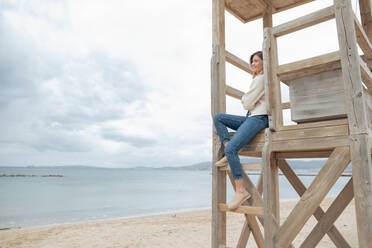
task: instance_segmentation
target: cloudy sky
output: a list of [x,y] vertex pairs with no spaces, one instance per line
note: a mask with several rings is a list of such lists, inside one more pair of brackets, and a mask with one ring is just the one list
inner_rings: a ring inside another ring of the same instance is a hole
[[[118,0],[0,0],[0,166],[48,165],[86,165],[108,167],[160,166],[178,166],[211,160],[211,154],[210,73],[211,41],[211,1],[186,0],[140,1]],[[285,63],[337,50],[335,23],[330,21],[315,27],[278,39],[280,63]],[[227,50],[247,60],[250,54],[261,49],[262,43],[261,19],[244,25],[227,13],[226,18]],[[323,0],[275,16],[274,25],[330,5],[333,1]],[[244,91],[248,89],[252,78],[247,74],[227,65],[227,83]],[[228,98],[228,113],[245,115],[239,102]],[[283,101],[288,101],[288,90],[283,87]],[[286,112],[285,123],[290,124],[290,115]]]

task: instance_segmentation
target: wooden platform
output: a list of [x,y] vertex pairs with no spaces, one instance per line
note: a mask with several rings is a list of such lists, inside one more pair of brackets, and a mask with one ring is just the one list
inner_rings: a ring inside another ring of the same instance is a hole
[[[275,152],[280,152],[280,158],[328,158],[332,150],[336,147],[346,146],[350,144],[350,140],[347,119],[344,119],[307,123],[289,126],[285,126],[279,131],[273,133],[272,140],[272,150]],[[264,129],[238,153],[241,155],[253,157],[262,157],[262,150],[265,143],[265,129]],[[372,131],[369,132],[369,142],[372,146]]]

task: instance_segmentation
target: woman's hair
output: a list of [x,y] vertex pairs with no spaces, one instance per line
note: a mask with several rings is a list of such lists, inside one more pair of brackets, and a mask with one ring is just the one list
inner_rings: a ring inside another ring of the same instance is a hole
[[[253,61],[253,57],[255,56],[258,56],[262,61],[263,59],[263,55],[262,51],[258,51],[254,53],[250,56],[250,63],[251,65]],[[253,73],[253,78],[255,78],[256,74],[257,73]]]

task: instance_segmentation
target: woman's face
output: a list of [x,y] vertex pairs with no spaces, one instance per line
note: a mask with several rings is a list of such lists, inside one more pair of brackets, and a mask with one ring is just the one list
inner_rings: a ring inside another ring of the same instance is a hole
[[261,58],[259,56],[255,55],[252,60],[251,67],[254,73],[257,74],[261,73],[263,70],[263,62]]

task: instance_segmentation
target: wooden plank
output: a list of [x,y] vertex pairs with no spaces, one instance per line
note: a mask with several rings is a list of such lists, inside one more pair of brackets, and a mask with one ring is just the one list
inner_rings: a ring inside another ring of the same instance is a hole
[[280,228],[276,236],[279,247],[287,247],[293,240],[305,224],[306,222],[315,211],[331,188],[343,172],[350,161],[350,157],[349,146],[335,148],[333,152],[308,189],[303,195],[287,219]]
[[360,66],[361,76],[364,83],[367,87],[369,92],[372,92],[372,75],[371,71],[363,60],[360,57],[359,63],[360,61]]
[[226,95],[230,96],[239,100],[241,100],[241,99],[244,94],[245,93],[241,91],[236,89],[229,86],[226,86],[225,91]]
[[285,158],[328,158],[332,152],[330,151],[295,151],[293,152],[280,152],[276,153],[276,158],[282,159]]
[[278,141],[274,141],[272,146],[272,150],[276,152],[293,151],[311,151],[330,150],[335,147],[339,147],[346,146],[350,144],[350,139],[348,135],[347,136],[321,137],[315,137],[307,139],[289,140]]
[[344,94],[341,69],[337,69],[332,71],[328,71],[291,80],[288,81],[290,97],[292,103],[291,116],[291,120],[298,123],[313,122],[321,120],[326,120],[346,117]]
[[251,68],[249,63],[245,61],[233,54],[227,51],[225,51],[226,59],[226,61],[235,66],[249,73],[249,74],[253,74],[253,72]]
[[249,215],[259,216],[263,216],[264,215],[264,211],[262,207],[258,207],[246,206],[242,205],[238,207],[238,208],[234,210],[230,210],[227,206],[227,204],[224,204],[220,203],[219,206],[219,210],[221,211],[228,212],[241,213]]
[[334,8],[335,7],[331,6],[314,12],[293,20],[274,27],[273,28],[273,34],[277,37],[290,33],[309,27],[329,20],[334,18]]
[[339,43],[345,93],[345,99],[349,123],[349,127],[351,138],[350,150],[353,167],[352,167],[354,187],[355,205],[357,220],[357,224],[359,247],[369,247],[372,242],[372,173],[371,152],[368,140],[368,126],[364,98],[362,92],[360,65],[360,58],[358,52],[355,35],[355,29],[352,8],[350,1],[344,0],[334,0],[336,21]]
[[[305,186],[298,177],[286,161],[282,159],[281,158],[278,162],[279,167],[285,176],[291,184],[297,193],[301,196],[306,192],[306,188]],[[333,242],[336,246],[337,247],[350,247],[347,242],[343,237],[341,234],[334,225],[331,225],[331,226],[327,232],[328,235]],[[319,221],[323,218],[324,214],[324,212],[321,207],[318,207],[314,213],[314,217]],[[309,247],[315,247],[315,245],[313,246],[306,246]]]
[[344,136],[349,134],[348,131],[348,125],[339,125],[341,126],[336,126],[318,127],[302,129],[292,130],[284,130],[277,132],[273,133],[273,141],[290,140],[302,139],[306,139],[316,137],[325,137]]
[[[349,181],[337,197],[333,202],[326,212],[318,221],[318,222],[311,232],[301,245],[300,247],[315,247],[321,240],[326,233],[332,228],[333,224],[350,202],[353,198],[353,183],[351,178]],[[336,247],[350,247],[350,245],[346,243],[336,244]],[[346,242],[346,240],[343,241]]]
[[302,60],[282,65],[278,66],[277,73],[279,77],[282,82],[287,83],[287,81],[306,76],[319,73],[325,71],[330,71],[341,67],[340,60],[339,52],[334,52]]
[[372,58],[372,46],[368,37],[363,28],[359,22],[359,21],[355,15],[353,15],[354,22],[356,34],[356,38],[359,45],[359,46],[368,60]]
[[284,126],[280,131],[285,130],[308,129],[306,128],[322,127],[333,126],[344,125],[348,125],[348,121],[347,118],[341,118],[343,119],[329,120],[321,121],[309,123],[303,123],[295,125]]
[[[276,13],[290,9],[315,0],[284,0],[286,1],[280,0],[273,0],[275,1],[267,0],[249,1],[243,0],[226,0],[226,7],[229,12],[234,16],[244,23],[256,20],[263,17],[265,9],[272,9],[272,13]],[[272,8],[266,7],[272,5]]]
[[[225,21],[224,0],[212,0],[212,43],[211,76],[211,108],[212,118],[217,113],[226,113],[225,81]],[[226,212],[219,211],[218,206],[219,203],[226,203],[226,172],[220,171],[214,166],[212,166],[212,221],[211,226],[212,244],[212,248],[217,248],[226,245]],[[212,148],[212,163],[215,164],[223,155],[223,151],[216,131],[213,125]]]
[[[262,166],[261,163],[242,163],[241,165],[243,170],[245,171],[249,170],[247,171],[254,171],[261,170]],[[231,168],[230,167],[226,165],[227,166],[220,167],[220,170],[225,171],[231,171]]]

